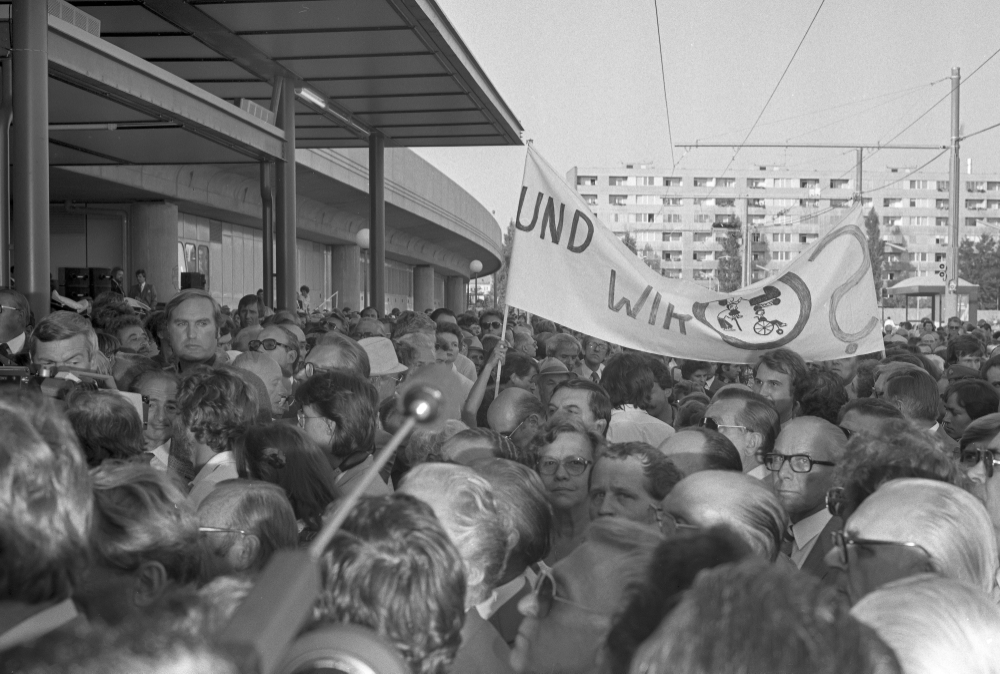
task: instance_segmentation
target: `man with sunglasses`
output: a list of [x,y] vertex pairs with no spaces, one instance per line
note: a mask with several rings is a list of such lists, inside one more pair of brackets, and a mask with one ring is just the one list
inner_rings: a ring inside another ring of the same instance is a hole
[[775,443],[774,452],[764,455],[764,463],[774,474],[774,489],[791,520],[790,532],[792,540],[786,542],[786,551],[794,564],[800,569],[817,577],[825,583],[835,583],[837,579],[836,571],[825,565],[824,558],[832,544],[830,532],[842,529],[843,523],[826,509],[826,493],[833,486],[835,466],[843,459],[847,444],[847,434],[832,423],[817,417],[799,417],[784,425]]
[[277,325],[268,325],[260,334],[257,339],[251,340],[248,345],[250,350],[264,353],[279,365],[283,376],[290,379],[295,371],[301,350],[298,340],[292,332],[283,326]]
[[739,453],[744,473],[761,480],[769,477],[770,473],[762,463],[762,456],[772,451],[781,426],[779,415],[773,403],[765,397],[741,387],[725,387],[717,392],[705,412],[701,426],[708,429],[717,431],[729,438]]
[[494,310],[487,310],[480,318],[479,324],[482,330],[480,339],[486,336],[495,336],[502,339],[502,316]]
[[985,506],[994,524],[994,528],[1000,538],[1000,414],[995,413],[976,419],[966,429],[961,440],[961,449],[956,451],[955,455],[972,484],[970,490]]
[[513,387],[502,390],[486,411],[489,428],[508,438],[521,449],[526,449],[533,436],[545,422],[545,409],[539,399],[524,389]]

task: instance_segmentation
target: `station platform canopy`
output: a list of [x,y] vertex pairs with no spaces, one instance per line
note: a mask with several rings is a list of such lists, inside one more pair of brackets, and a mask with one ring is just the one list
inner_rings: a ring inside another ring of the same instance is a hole
[[[520,124],[433,0],[281,0],[264,2],[252,0],[80,0],[69,3],[100,22],[100,38],[183,80],[240,107],[241,101],[252,101],[269,111],[278,80],[290,81],[297,91],[296,146],[300,148],[366,147],[371,133],[382,134],[386,147],[520,145]],[[51,110],[85,112],[91,106],[63,105],[76,103],[57,88]],[[156,122],[123,115],[122,121]],[[137,124],[130,131],[144,131]],[[72,124],[71,118],[57,123]]]

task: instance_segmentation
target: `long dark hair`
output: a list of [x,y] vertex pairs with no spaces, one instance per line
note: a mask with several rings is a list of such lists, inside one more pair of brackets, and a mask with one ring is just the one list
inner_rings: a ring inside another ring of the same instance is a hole
[[[297,518],[303,522],[307,530],[317,531],[321,527],[323,514],[328,505],[339,497],[335,485],[335,475],[326,457],[316,443],[303,431],[296,426],[280,422],[250,427],[243,442],[234,449],[239,477],[267,481],[281,486],[287,494]],[[267,454],[266,449],[278,449],[278,454]]]

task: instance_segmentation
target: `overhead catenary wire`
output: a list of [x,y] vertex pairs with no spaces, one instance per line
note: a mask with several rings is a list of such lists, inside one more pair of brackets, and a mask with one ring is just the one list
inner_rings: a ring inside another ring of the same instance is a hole
[[664,64],[660,23],[658,13],[658,4],[657,0],[653,0],[656,22],[659,56],[663,94],[664,99],[667,123],[668,139],[670,150],[672,169],[675,169],[677,164],[674,158],[674,149],[671,126]]
[[1000,127],[1000,123],[996,123],[968,134],[959,138],[960,141],[964,141],[980,134],[991,130]]
[[735,151],[721,175],[725,176],[728,170],[744,145],[746,144],[757,125],[760,121],[790,68],[824,5],[826,0],[821,0],[819,5],[804,33],[767,100],[750,129],[740,144]]

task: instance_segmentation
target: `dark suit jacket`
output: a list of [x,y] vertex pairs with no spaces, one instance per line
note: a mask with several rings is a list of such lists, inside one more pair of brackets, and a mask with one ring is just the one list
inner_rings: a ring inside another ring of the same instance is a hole
[[153,309],[156,307],[156,292],[152,284],[146,281],[145,288],[141,289],[140,285],[136,284],[132,286],[129,292],[129,297],[137,299]]
[[450,670],[451,674],[514,674],[509,662],[510,649],[493,626],[481,617],[475,607],[473,609],[467,612],[465,623],[461,631],[462,641]]
[[842,580],[842,571],[827,566],[824,561],[825,556],[833,546],[831,532],[839,530],[843,527],[843,520],[838,517],[832,517],[820,533],[817,541],[803,563],[801,570],[820,579],[823,584],[837,586]]

